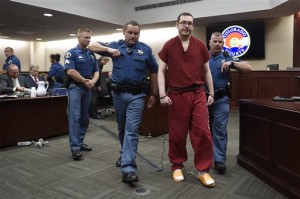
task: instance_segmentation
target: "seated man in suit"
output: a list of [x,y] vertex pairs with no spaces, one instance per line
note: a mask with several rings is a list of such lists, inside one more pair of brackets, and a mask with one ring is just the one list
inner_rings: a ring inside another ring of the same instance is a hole
[[21,75],[19,75],[19,70],[18,66],[14,64],[10,64],[8,68],[8,69],[7,73],[1,75],[0,80],[0,94],[14,94],[17,92],[24,92],[25,86],[25,77]]
[[32,64],[30,67],[29,72],[31,74],[26,77],[25,86],[27,88],[35,87],[36,89],[38,86],[38,82],[41,81],[47,81],[41,76],[39,76],[39,66],[37,65]]

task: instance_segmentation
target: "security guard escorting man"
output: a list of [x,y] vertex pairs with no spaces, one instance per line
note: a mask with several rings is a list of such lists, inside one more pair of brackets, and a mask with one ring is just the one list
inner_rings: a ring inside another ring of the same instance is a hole
[[138,130],[142,119],[145,99],[146,95],[149,91],[150,86],[148,86],[146,79],[148,71],[150,72],[150,76],[152,92],[148,102],[147,107],[150,108],[154,105],[158,94],[157,77],[158,65],[152,53],[152,49],[147,45],[138,41],[140,34],[140,25],[135,21],[131,21],[126,23],[123,29],[124,41],[113,42],[106,44],[99,42],[92,43],[89,47],[90,50],[103,55],[107,55],[107,51],[112,57],[113,65],[111,86],[114,106],[118,125],[119,135],[121,146],[121,171],[123,175],[122,181],[126,183],[138,181],[138,177],[136,174],[137,166],[135,161],[138,144],[138,138],[139,134]]
[[223,39],[223,35],[219,32],[214,32],[211,36],[209,43],[211,56],[209,62],[210,69],[212,74],[214,90],[214,103],[209,106],[210,127],[213,139],[213,150],[214,162],[215,168],[220,174],[225,173],[226,169],[225,163],[226,159],[227,139],[227,125],[229,117],[229,99],[231,96],[231,82],[230,69],[234,69],[240,72],[247,72],[251,71],[251,67],[249,63],[230,56],[229,56],[227,52],[223,52],[222,49],[224,43]]

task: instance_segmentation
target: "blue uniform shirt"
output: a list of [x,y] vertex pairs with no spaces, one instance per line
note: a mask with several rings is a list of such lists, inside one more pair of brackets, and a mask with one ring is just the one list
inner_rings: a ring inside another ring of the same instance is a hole
[[236,61],[234,62],[241,61],[236,58],[234,58],[230,56],[229,55],[225,57],[224,53],[220,53],[219,55],[215,56],[215,57],[211,55],[211,57],[209,61],[209,64],[213,80],[214,89],[225,88],[229,81],[230,80],[229,71],[225,72],[225,70],[222,74],[221,69],[223,61],[224,62],[232,61]]
[[117,84],[123,85],[130,84],[134,84],[140,82],[144,80],[147,74],[148,70],[152,73],[157,73],[158,69],[158,65],[156,60],[152,52],[152,49],[147,45],[145,43],[139,42],[132,48],[128,48],[124,40],[119,41],[106,44],[99,42],[103,45],[111,48],[118,49],[121,53],[121,55],[117,57],[111,57],[113,62],[112,81]]
[[87,79],[91,79],[94,73],[98,71],[99,71],[99,69],[97,61],[95,55],[89,50],[82,50],[78,44],[75,48],[73,48],[66,52],[64,58],[65,58],[64,69],[65,70],[70,69],[74,69],[80,73],[80,75]]
[[13,55],[9,57],[5,60],[5,64],[3,66],[3,70],[9,71],[8,70],[8,68],[10,64],[14,64],[18,66],[19,70],[20,73],[21,69],[21,65],[19,59],[18,60],[17,56]]
[[64,70],[63,66],[59,63],[53,63],[50,68],[48,75],[49,78],[55,77],[57,79],[59,77],[63,77],[64,75]]

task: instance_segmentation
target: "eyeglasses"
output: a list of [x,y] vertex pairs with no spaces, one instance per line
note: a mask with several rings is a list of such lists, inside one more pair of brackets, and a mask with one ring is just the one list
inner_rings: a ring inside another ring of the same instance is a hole
[[183,26],[187,26],[185,25],[192,26],[193,24],[193,22],[189,21],[182,21],[178,23],[182,25]]

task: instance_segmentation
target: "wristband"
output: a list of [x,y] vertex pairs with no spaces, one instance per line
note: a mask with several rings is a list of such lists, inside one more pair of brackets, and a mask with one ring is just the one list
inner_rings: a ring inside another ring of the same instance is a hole
[[166,95],[163,96],[159,98],[162,99],[168,96]]
[[212,96],[210,97],[214,98],[214,96],[208,92],[208,94],[207,92],[208,96]]

